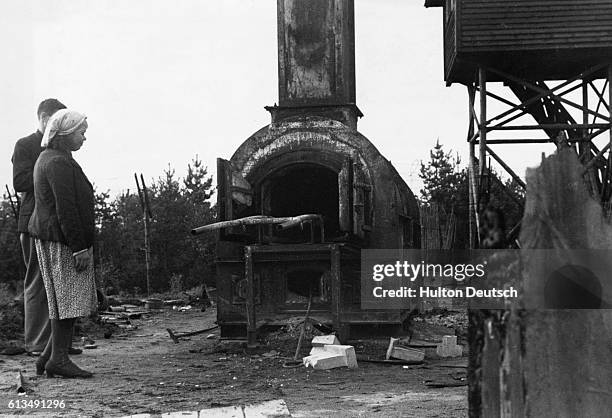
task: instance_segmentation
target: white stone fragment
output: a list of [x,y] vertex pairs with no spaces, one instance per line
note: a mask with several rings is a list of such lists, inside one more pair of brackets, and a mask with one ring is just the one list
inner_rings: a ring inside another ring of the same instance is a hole
[[447,335],[442,337],[442,343],[439,344],[436,349],[436,354],[441,357],[458,357],[462,356],[463,351],[462,346],[457,344],[457,338],[458,337],[454,336]]

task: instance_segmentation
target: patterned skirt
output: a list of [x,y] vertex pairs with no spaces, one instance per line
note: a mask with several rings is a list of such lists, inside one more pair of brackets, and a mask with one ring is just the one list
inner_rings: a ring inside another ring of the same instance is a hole
[[35,239],[36,248],[41,271],[47,295],[50,319],[67,319],[87,316],[97,309],[97,300],[93,262],[84,270],[77,273],[72,250],[67,246],[58,242],[44,241]]

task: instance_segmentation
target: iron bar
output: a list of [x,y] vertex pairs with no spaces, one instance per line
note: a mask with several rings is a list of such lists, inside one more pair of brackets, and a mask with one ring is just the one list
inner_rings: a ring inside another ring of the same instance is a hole
[[[239,226],[256,225],[277,224],[286,229],[297,225],[309,220],[319,220],[322,226],[323,224],[322,216],[317,214],[307,214],[291,217],[276,217],[261,215],[257,215],[226,221],[222,221],[198,227],[191,230],[191,235],[197,235],[206,232],[230,227]],[[322,236],[324,236],[324,231],[322,230]]]

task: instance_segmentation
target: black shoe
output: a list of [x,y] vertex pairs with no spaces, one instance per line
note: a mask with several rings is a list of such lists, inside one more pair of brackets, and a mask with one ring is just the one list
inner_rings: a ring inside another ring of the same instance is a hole
[[45,368],[47,377],[52,378],[56,376],[59,376],[67,378],[89,378],[93,376],[92,373],[81,369],[73,363],[68,359],[67,359],[61,363],[52,363],[51,361],[47,362]]
[[37,360],[35,364],[36,366],[36,375],[41,376],[44,374],[46,364],[49,358],[40,356]]
[[68,354],[71,355],[77,355],[82,354],[83,350],[78,348],[70,347],[68,350]]

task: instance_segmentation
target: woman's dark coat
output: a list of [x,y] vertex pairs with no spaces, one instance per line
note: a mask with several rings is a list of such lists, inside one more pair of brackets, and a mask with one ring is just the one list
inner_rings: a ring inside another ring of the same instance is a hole
[[69,152],[53,149],[46,149],[40,155],[34,167],[34,184],[35,208],[29,222],[28,228],[31,235],[42,240],[60,242],[69,246],[74,253],[93,246],[95,231],[94,198],[93,188],[78,163],[74,160]]

